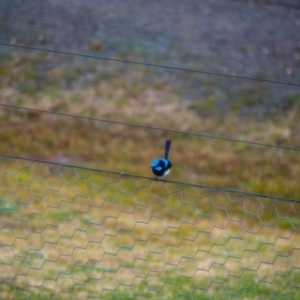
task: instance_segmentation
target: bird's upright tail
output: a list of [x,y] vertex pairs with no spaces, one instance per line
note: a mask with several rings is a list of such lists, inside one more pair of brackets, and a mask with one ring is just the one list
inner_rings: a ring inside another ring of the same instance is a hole
[[165,146],[165,158],[168,159],[169,152],[171,145],[171,140],[167,140]]

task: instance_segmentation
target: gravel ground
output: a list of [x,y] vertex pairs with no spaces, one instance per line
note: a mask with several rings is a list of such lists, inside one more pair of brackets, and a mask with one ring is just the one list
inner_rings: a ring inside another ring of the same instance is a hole
[[[152,63],[161,63],[172,66],[200,69],[205,71],[283,81],[287,82],[300,83],[300,11],[299,2],[294,0],[278,2],[270,1],[222,0],[199,1],[161,0],[142,1],[138,0],[113,0],[109,1],[99,0],[42,0],[2,0],[0,4],[0,42],[42,47],[44,48],[82,53],[92,52],[97,55],[109,57],[118,57]],[[285,106],[277,104],[289,93],[299,94],[299,88],[285,85],[272,86],[273,95],[282,95],[272,102],[277,110]],[[236,86],[241,86],[240,82],[225,78],[222,83],[220,78],[219,87],[236,92]],[[264,108],[260,105],[257,109],[264,110],[270,106],[270,99],[263,98]],[[190,79],[190,87],[199,84],[198,80]],[[231,95],[227,92],[226,100]],[[6,51],[8,47],[0,47]],[[199,93],[196,88],[194,94]],[[244,92],[248,92],[246,87]]]

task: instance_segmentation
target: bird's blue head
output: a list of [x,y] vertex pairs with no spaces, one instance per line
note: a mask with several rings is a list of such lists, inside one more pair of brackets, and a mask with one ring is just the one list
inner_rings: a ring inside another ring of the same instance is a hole
[[158,171],[164,170],[162,169],[167,166],[168,162],[168,160],[163,158],[156,158],[158,159],[154,159],[151,165],[152,170],[153,169],[156,169]]

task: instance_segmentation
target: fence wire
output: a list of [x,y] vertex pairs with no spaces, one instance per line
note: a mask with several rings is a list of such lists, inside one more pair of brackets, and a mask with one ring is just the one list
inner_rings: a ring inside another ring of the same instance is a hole
[[48,163],[0,156],[0,299],[7,299],[218,299],[270,299],[300,299],[300,202],[285,202],[275,199],[220,191],[136,177],[129,177],[108,172],[71,167]]
[[276,84],[294,86],[300,86],[300,83],[294,82],[265,79],[253,77],[249,77],[240,75],[236,75],[221,73],[206,71],[202,70],[190,69],[172,66],[153,64],[155,63],[148,63],[136,61],[131,61],[122,59],[106,57],[97,56],[89,54],[70,52],[63,51],[51,49],[21,45],[0,42],[0,46],[17,48],[29,50],[34,51],[38,51],[58,54],[88,58],[121,63],[144,66],[149,67],[166,69],[176,71],[180,71],[187,72],[196,73],[215,76],[227,77],[233,79],[249,80],[254,81]]

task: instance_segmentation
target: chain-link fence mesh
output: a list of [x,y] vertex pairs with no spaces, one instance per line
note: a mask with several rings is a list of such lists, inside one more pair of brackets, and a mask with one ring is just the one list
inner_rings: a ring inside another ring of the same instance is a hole
[[201,188],[99,171],[0,156],[0,299],[145,299],[254,299],[300,299],[300,202],[285,202],[269,198],[217,191]]

